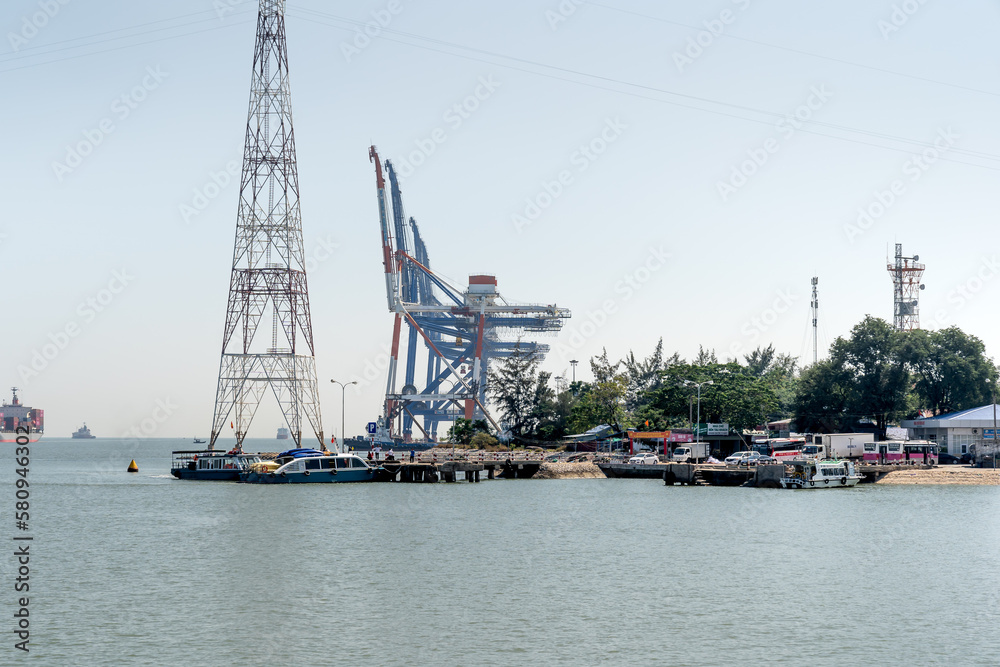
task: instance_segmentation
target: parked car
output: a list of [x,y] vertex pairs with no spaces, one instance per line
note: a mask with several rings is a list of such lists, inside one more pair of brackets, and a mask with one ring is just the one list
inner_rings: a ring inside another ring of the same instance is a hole
[[777,459],[773,457],[755,452],[754,452],[738,461],[738,466],[753,466],[777,463]]
[[959,457],[945,453],[940,453],[938,461],[940,465],[955,465],[961,463],[962,461]]
[[631,457],[628,461],[629,464],[659,464],[659,458],[655,454],[649,453],[642,454]]
[[751,456],[760,456],[760,453],[749,451],[739,451],[726,458],[724,462],[727,466],[738,466],[745,459]]

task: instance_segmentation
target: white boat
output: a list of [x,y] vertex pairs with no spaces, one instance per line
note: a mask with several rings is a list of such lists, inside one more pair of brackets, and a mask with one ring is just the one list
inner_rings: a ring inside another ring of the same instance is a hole
[[792,470],[781,479],[781,487],[788,489],[808,489],[853,487],[862,480],[863,476],[856,473],[853,463],[849,461],[806,459],[796,459],[785,462]]
[[354,454],[339,454],[327,453],[316,450],[300,448],[282,452],[273,460],[256,462],[240,472],[239,481],[253,483],[324,483],[373,482],[378,469],[370,465],[362,458]]

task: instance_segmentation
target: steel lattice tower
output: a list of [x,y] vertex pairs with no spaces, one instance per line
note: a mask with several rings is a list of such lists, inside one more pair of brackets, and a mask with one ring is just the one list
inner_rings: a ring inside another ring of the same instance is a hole
[[902,244],[895,244],[895,263],[887,263],[887,268],[893,281],[894,289],[894,328],[898,331],[909,331],[920,328],[919,323],[919,291],[925,288],[920,281],[925,268],[924,264],[918,262],[920,256],[906,257],[902,255]]
[[[210,450],[222,433],[227,421],[232,422],[239,450],[264,393],[271,388],[295,442],[301,446],[303,414],[325,451],[316,376],[313,336],[307,288],[290,95],[283,0],[260,0],[233,262]],[[268,313],[271,317],[270,331],[260,325]]]

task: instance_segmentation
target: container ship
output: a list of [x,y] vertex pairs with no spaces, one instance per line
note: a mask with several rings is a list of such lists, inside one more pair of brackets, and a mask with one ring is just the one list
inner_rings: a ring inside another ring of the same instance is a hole
[[0,442],[16,442],[19,435],[23,436],[27,429],[29,442],[37,442],[44,433],[44,410],[23,405],[17,396],[18,388],[12,387],[12,400],[9,404],[6,400],[0,408]]

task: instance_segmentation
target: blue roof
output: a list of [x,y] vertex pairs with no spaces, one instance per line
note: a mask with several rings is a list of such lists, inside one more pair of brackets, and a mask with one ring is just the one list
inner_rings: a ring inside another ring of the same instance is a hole
[[[925,418],[921,421],[941,421],[964,420],[992,420],[994,416],[994,404],[987,405],[958,412],[944,414],[933,417]],[[1000,405],[996,405],[996,413],[1000,420]]]

